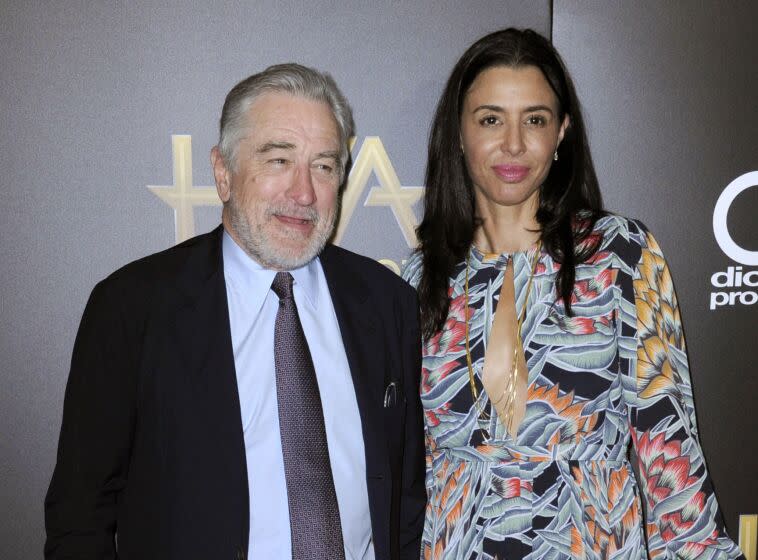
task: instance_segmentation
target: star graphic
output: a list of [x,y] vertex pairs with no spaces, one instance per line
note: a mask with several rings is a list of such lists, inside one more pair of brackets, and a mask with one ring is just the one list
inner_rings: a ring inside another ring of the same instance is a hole
[[342,238],[360,197],[364,190],[373,171],[381,186],[372,186],[363,206],[390,206],[409,248],[415,248],[418,243],[415,231],[418,222],[412,207],[421,198],[424,189],[420,186],[402,186],[380,138],[369,136],[364,141],[352,167],[342,201],[342,210],[340,220],[335,233],[335,243],[339,244]]
[[192,186],[192,168],[191,135],[172,135],[173,185],[165,186],[147,185],[148,189],[174,209],[175,223],[175,236],[177,244],[194,236],[195,232],[194,207],[221,206],[215,186]]

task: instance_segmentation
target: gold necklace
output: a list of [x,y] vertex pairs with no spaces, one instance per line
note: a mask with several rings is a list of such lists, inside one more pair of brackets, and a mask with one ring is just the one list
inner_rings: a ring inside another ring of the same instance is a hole
[[[503,392],[497,401],[492,400],[492,404],[497,405],[507,396],[506,405],[506,417],[503,422],[508,432],[510,431],[514,413],[518,371],[517,367],[519,354],[519,350],[522,346],[521,338],[522,326],[526,313],[526,308],[541,249],[541,240],[537,246],[531,268],[531,272],[528,282],[525,296],[520,314],[517,320],[517,334],[512,363],[507,384]],[[473,400],[479,411],[479,419],[489,422],[491,416],[485,413],[479,400],[479,394],[476,386],[470,350],[469,325],[469,274],[470,250],[466,262],[465,286],[464,290],[465,306],[464,310],[465,326],[465,346],[470,388]],[[482,429],[485,435],[485,441],[490,439],[487,429]]]

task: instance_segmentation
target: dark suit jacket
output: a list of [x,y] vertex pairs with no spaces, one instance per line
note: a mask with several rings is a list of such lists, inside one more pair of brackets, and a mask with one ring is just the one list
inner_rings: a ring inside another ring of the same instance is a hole
[[[85,310],[75,344],[65,399],[57,462],[45,502],[46,558],[93,558],[211,560],[245,558],[248,549],[249,513],[246,461],[228,313],[219,229],[123,267],[94,288]],[[320,256],[336,311],[354,383],[364,438],[371,523],[377,559],[418,558],[425,503],[422,418],[419,399],[420,345],[415,292],[393,273],[371,260],[329,245]],[[395,403],[385,407],[385,387],[394,382],[399,389]]]

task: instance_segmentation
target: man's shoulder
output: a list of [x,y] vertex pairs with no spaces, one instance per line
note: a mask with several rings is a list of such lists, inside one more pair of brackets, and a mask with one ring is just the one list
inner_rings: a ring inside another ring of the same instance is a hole
[[320,256],[323,267],[333,269],[340,274],[352,275],[363,281],[371,288],[385,290],[396,290],[404,293],[413,290],[407,282],[387,267],[368,257],[353,252],[335,245],[330,244],[325,247]]
[[177,245],[141,258],[126,264],[109,275],[101,283],[120,285],[142,285],[176,281],[178,277],[187,274],[188,269],[200,273],[202,267],[214,262],[219,255],[220,249],[220,227],[211,232],[193,237]]

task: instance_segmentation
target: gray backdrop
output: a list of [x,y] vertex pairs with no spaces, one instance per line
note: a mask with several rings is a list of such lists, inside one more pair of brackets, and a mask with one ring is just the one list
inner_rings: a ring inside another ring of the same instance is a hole
[[[732,178],[758,169],[755,48],[748,39],[749,24],[758,14],[747,2],[714,7],[692,3],[605,3],[529,1],[300,2],[263,0],[212,5],[180,1],[69,2],[0,2],[0,186],[0,257],[3,267],[0,297],[0,559],[39,558],[43,541],[42,502],[54,462],[63,395],[73,339],[88,293],[97,281],[126,262],[171,245],[191,231],[205,232],[217,224],[220,212],[207,188],[213,184],[208,161],[224,96],[236,81],[272,63],[295,60],[330,71],[353,104],[357,125],[354,173],[346,194],[352,210],[340,231],[342,245],[398,267],[410,250],[408,232],[422,209],[414,202],[423,179],[426,138],[434,104],[449,70],[464,48],[482,34],[509,25],[528,26],[553,37],[575,76],[589,119],[594,152],[609,208],[644,220],[657,235],[671,263],[682,306],[690,350],[703,443],[732,535],[737,536],[736,514],[756,512],[755,371],[756,306],[738,304],[709,310],[710,292],[739,290],[711,288],[710,274],[738,265],[718,248],[710,222],[716,199]],[[756,189],[746,189],[730,207],[729,232],[739,245],[756,251]],[[192,151],[180,137],[172,154],[172,135],[191,135]]]

